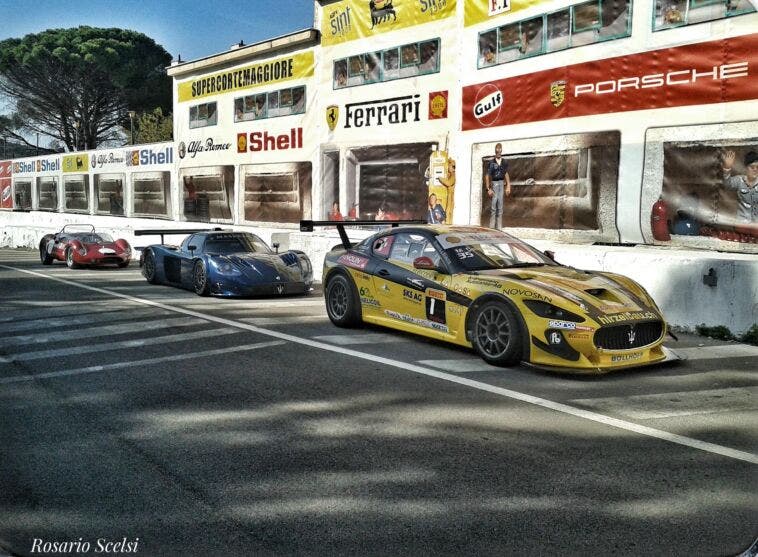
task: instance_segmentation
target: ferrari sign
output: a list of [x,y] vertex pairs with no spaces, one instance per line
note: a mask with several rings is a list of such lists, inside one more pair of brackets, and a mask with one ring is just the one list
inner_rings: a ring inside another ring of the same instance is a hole
[[331,105],[326,108],[326,121],[330,131],[334,131],[337,125],[339,118],[339,107],[335,105]]

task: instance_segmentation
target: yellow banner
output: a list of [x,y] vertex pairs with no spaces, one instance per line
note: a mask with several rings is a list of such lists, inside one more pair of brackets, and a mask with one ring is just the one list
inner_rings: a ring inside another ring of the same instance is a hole
[[470,26],[498,18],[500,16],[511,14],[539,4],[545,4],[554,3],[547,0],[465,0],[464,26]]
[[343,43],[362,38],[447,18],[456,14],[456,0],[393,0],[344,0],[325,5],[322,20],[322,46],[328,46]]
[[86,153],[81,153],[79,154],[63,156],[62,159],[62,167],[64,173],[84,172],[88,172],[89,168],[89,155]]
[[178,88],[179,102],[184,102],[235,91],[266,86],[291,80],[312,76],[314,72],[314,51],[307,51],[295,55],[205,76],[195,80],[180,83]]

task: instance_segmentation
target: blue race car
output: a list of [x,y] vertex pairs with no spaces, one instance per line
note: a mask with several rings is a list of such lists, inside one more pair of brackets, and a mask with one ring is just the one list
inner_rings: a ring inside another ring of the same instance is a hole
[[[258,236],[245,232],[221,231],[203,231],[188,235],[179,247],[160,244],[150,245],[143,249],[140,259],[142,273],[150,284],[165,284],[192,290],[199,295],[234,296],[279,295],[305,293],[311,290],[313,279],[312,265],[306,254],[300,251],[292,250],[281,253],[275,252]],[[149,231],[137,231],[143,234]]]

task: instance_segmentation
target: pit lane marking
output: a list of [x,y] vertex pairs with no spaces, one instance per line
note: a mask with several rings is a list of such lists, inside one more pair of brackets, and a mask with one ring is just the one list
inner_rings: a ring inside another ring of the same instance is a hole
[[722,359],[727,358],[758,357],[758,346],[754,346],[743,344],[728,344],[730,345],[707,346],[702,347],[676,348],[676,353],[682,356],[689,360]]
[[4,268],[70,285],[94,292],[110,295],[135,302],[192,316],[223,325],[237,328],[291,342],[404,370],[439,379],[576,417],[626,431],[737,460],[758,465],[758,455],[720,445],[691,438],[608,416],[561,403],[439,371],[411,363],[366,353],[321,342],[232,320],[164,304],[156,301],[144,299],[80,283],[46,275],[38,272],[0,265]]
[[198,358],[225,355],[236,352],[243,352],[284,345],[285,341],[268,341],[259,343],[188,353],[125,362],[121,362],[43,373],[0,378],[0,384],[8,384],[33,381],[39,379],[45,379],[72,376],[105,372],[118,369],[151,365],[159,363],[180,361]]

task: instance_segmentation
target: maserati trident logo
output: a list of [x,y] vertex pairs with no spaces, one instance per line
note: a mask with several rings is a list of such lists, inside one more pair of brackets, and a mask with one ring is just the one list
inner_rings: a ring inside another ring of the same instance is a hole
[[280,284],[276,286],[277,293],[281,295],[284,291],[284,286]]
[[629,345],[633,345],[636,338],[636,332],[633,326],[631,326],[629,331],[627,335],[628,337]]

